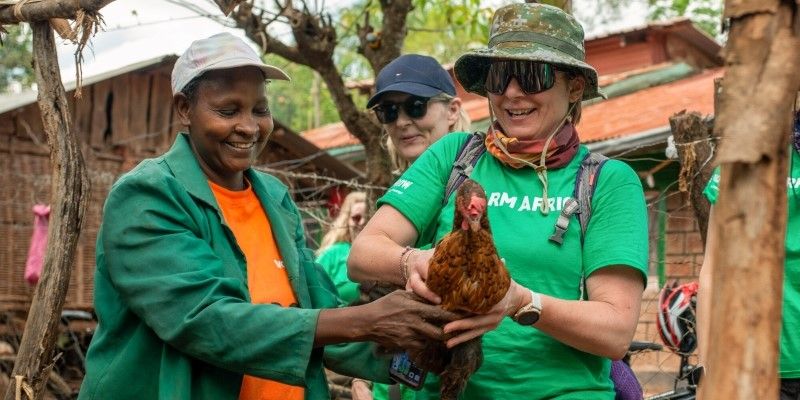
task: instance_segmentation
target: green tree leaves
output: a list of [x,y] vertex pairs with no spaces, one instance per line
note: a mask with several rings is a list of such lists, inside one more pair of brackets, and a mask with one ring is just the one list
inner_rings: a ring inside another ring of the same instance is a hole
[[35,80],[32,62],[32,36],[30,28],[24,24],[5,27],[9,33],[1,35],[3,44],[0,48],[0,93],[7,91],[10,85],[16,83],[20,84],[23,88],[28,88]]
[[649,20],[662,20],[679,17],[689,17],[699,27],[704,31],[713,37],[719,38],[720,34],[721,18],[724,4],[722,0],[648,0],[650,11]]

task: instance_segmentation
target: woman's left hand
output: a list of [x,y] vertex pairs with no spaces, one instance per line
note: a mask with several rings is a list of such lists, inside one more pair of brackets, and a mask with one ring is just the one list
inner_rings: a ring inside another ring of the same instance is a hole
[[427,287],[426,283],[429,265],[434,253],[434,249],[422,250],[413,248],[412,253],[407,261],[407,269],[408,279],[406,283],[406,290],[412,291],[432,303],[437,304],[441,303],[441,298]]
[[524,298],[524,291],[522,287],[512,280],[504,297],[491,309],[486,314],[478,315],[454,321],[447,324],[443,328],[445,335],[452,337],[446,341],[447,348],[452,348],[457,345],[463,343],[486,333],[496,328],[500,324],[504,317],[513,315],[519,309]]

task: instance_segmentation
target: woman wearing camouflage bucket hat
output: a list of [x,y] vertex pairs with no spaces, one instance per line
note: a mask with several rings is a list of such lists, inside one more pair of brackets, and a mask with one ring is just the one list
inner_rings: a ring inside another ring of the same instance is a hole
[[[460,399],[615,399],[610,360],[623,357],[635,332],[646,275],[648,256],[646,207],[641,184],[635,172],[622,161],[606,160],[599,173],[586,180],[594,193],[585,215],[592,214],[584,232],[574,213],[576,178],[590,151],[580,144],[575,125],[580,118],[580,100],[599,96],[596,71],[584,61],[583,30],[576,20],[558,8],[539,4],[515,4],[498,9],[493,20],[488,48],[466,53],[455,64],[456,77],[466,90],[487,97],[493,119],[482,145],[487,149],[477,160],[470,176],[486,188],[486,206],[498,255],[503,258],[513,280],[506,297],[487,314],[448,323],[443,329],[452,336],[447,343],[451,347],[483,334],[484,364],[471,376]],[[379,209],[355,241],[350,260],[350,275],[361,280],[395,281],[434,302],[439,299],[424,284],[433,250],[404,250],[437,225],[435,243],[451,230],[455,195],[441,206],[452,165],[469,135],[452,133],[434,143],[379,201]],[[438,398],[437,380],[430,376],[423,391],[417,393],[416,399]],[[405,253],[408,282],[398,272],[400,255]],[[567,221],[561,242],[554,234],[556,223]]]

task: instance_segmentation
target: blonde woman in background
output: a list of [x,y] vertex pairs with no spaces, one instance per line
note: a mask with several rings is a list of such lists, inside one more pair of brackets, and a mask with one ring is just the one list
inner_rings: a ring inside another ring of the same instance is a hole
[[366,196],[364,192],[351,192],[345,198],[338,214],[332,223],[329,230],[322,238],[317,254],[316,262],[320,264],[330,276],[334,283],[341,299],[347,303],[351,303],[359,298],[358,284],[348,279],[347,272],[347,260],[350,250],[352,241],[361,230],[366,223]]
[[[471,123],[470,118],[462,106],[462,101],[456,94],[455,84],[449,74],[434,58],[416,54],[407,54],[397,58],[381,70],[377,76],[375,93],[368,102],[367,108],[372,109],[381,123],[387,135],[386,146],[392,165],[393,173],[399,176],[426,150],[435,142],[450,132],[469,132]],[[375,384],[373,390],[373,400],[383,400],[414,399],[414,392],[410,389],[396,385]]]
[[401,173],[431,145],[447,133],[457,131],[469,131],[471,122],[467,113],[462,107],[461,99],[457,97],[454,83],[447,71],[432,57],[414,54],[406,54],[394,60],[381,70],[376,80],[376,92],[368,102],[367,107],[375,112],[387,135],[386,144],[395,174]]

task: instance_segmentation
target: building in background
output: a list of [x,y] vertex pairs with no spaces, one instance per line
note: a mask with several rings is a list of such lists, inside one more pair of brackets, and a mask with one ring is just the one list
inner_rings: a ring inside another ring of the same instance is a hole
[[[109,189],[119,176],[146,158],[157,156],[168,150],[182,126],[173,112],[170,77],[177,56],[165,56],[141,62],[96,76],[88,77],[83,81],[82,99],[74,99],[75,82],[66,85],[74,132],[80,141],[91,187],[90,195],[79,241],[65,309],[91,310],[93,306],[93,279],[95,263],[95,240],[102,216],[102,208]],[[50,200],[50,154],[36,98],[36,92],[30,91],[8,96],[0,96],[0,187],[6,188],[0,194],[0,237],[5,238],[0,248],[0,310],[28,311],[34,288],[25,282],[23,275],[34,219],[31,209],[36,204],[47,204]],[[362,177],[358,171],[324,152],[276,120],[275,129],[257,164],[264,168],[280,171],[279,177],[309,204],[326,205],[330,193],[317,191],[318,176],[343,181],[358,181]]]

